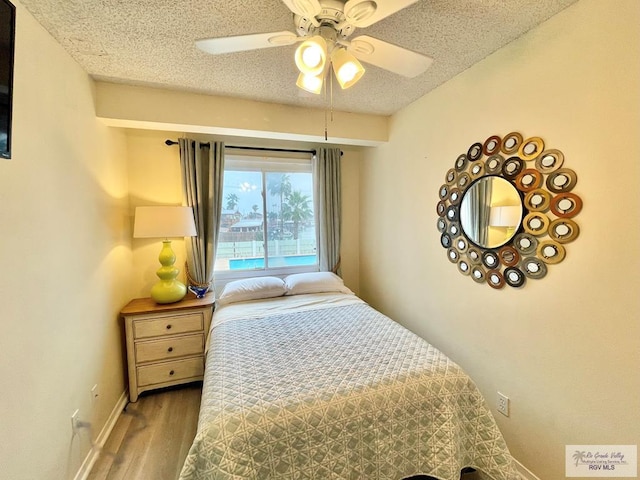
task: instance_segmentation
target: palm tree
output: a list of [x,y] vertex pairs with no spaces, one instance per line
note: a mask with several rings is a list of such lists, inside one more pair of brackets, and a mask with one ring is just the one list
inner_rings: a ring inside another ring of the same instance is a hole
[[578,466],[579,462],[581,462],[583,461],[586,454],[586,452],[584,451],[575,451],[575,452],[572,456],[572,457],[576,462],[576,467]]
[[293,221],[293,238],[298,240],[299,228],[300,223],[313,217],[313,212],[310,206],[310,202],[311,200],[308,195],[303,195],[300,191],[296,190],[287,196],[287,201],[283,207],[283,219]]
[[227,200],[226,209],[230,210],[234,210],[238,204],[239,203],[239,199],[237,195],[233,193],[231,193],[227,195],[226,200]]
[[279,197],[280,213],[281,224],[280,228],[283,229],[283,211],[284,199],[288,197],[291,194],[292,188],[289,174],[282,174],[280,178],[270,175],[269,174],[269,179],[267,189],[272,196]]

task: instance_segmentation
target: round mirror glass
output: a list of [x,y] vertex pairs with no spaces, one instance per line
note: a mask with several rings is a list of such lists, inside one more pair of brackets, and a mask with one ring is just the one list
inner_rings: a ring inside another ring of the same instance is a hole
[[519,229],[522,221],[523,208],[521,197],[513,184],[504,178],[497,176],[487,176],[481,178],[468,188],[462,200],[459,214],[462,228],[467,237],[478,246],[485,248],[497,248],[509,242]]

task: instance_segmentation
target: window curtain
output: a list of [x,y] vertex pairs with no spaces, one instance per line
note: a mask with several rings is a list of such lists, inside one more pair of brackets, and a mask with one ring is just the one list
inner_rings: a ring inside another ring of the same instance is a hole
[[313,160],[313,172],[316,203],[318,210],[317,246],[319,266],[321,271],[329,271],[339,274],[340,264],[341,203],[341,153],[339,148],[318,148]]
[[482,244],[479,219],[476,213],[480,211],[480,198],[482,195],[479,190],[482,182],[479,182],[476,187],[467,191],[461,206],[460,219],[462,228],[473,241]]
[[468,220],[460,224],[462,227],[475,243],[481,245],[488,245],[489,235],[491,205],[492,193],[492,183],[487,181],[481,181],[474,184],[473,188],[469,189],[465,194],[460,217]]
[[479,187],[479,195],[480,197],[477,211],[478,217],[479,230],[478,243],[481,245],[489,245],[489,236],[490,218],[492,198],[492,189],[493,181],[482,181],[477,183]]
[[222,207],[222,195],[224,172],[224,143],[211,141],[208,145],[191,139],[179,138],[183,199],[184,204],[193,207],[197,236],[188,238],[186,242],[187,248],[187,258],[186,267],[188,285],[203,288],[212,288],[213,283],[214,267]]

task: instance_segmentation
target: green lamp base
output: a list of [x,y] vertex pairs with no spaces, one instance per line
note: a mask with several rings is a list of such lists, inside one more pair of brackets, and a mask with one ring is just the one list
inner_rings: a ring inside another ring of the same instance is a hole
[[179,281],[167,282],[163,282],[161,281],[152,287],[151,292],[151,297],[157,304],[165,304],[177,302],[183,299],[187,293],[187,289],[185,285]]
[[164,240],[162,249],[159,256],[159,260],[162,265],[156,273],[161,280],[153,286],[151,290],[151,297],[156,303],[163,304],[178,302],[185,297],[187,290],[186,286],[175,278],[178,276],[179,270],[174,264],[176,258],[171,246],[171,240]]

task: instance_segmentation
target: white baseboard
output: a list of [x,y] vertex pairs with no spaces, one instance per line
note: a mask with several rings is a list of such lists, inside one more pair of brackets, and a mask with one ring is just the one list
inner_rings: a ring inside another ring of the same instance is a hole
[[118,400],[96,440],[92,445],[90,450],[74,478],[74,480],[86,480],[99,456],[100,452],[106,443],[116,423],[128,402],[128,393],[126,389]]
[[514,459],[515,464],[519,474],[522,480],[541,480],[523,465],[518,461]]

